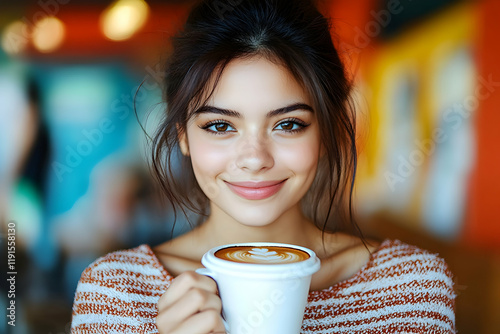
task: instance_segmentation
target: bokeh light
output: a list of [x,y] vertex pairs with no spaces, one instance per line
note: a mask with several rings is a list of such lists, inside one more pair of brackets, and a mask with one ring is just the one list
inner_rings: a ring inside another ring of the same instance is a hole
[[32,35],[33,40],[33,44],[38,51],[45,53],[51,52],[57,49],[62,43],[64,39],[65,33],[65,29],[64,25],[62,21],[55,17],[47,17],[38,21],[35,26]]
[[14,21],[4,28],[1,38],[1,44],[2,48],[7,54],[14,55],[22,53],[27,47],[29,40],[28,27],[24,22],[20,21]]
[[105,36],[111,40],[119,41],[128,39],[144,25],[147,19],[149,12],[149,8],[145,1],[139,0],[119,0],[110,5],[101,15],[101,28]]

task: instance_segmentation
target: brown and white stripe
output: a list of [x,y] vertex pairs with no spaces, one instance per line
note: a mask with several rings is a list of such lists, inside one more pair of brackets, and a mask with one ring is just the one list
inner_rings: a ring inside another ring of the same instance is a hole
[[[454,301],[455,297],[451,272],[444,261],[436,255],[398,241],[386,240],[372,256],[367,264],[353,277],[324,290],[310,292],[304,318],[302,329],[302,334],[339,333],[455,333]],[[72,333],[158,333],[155,323],[157,312],[156,302],[168,287],[173,278],[160,263],[148,245],[142,245],[134,249],[115,252],[97,260],[84,271],[78,284],[73,307]]]

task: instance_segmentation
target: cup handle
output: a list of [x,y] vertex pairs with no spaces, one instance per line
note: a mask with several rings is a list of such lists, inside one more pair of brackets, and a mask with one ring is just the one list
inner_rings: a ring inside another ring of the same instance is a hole
[[194,271],[197,273],[206,276],[210,277],[215,280],[216,280],[215,276],[213,272],[206,268],[199,268]]
[[[206,268],[198,268],[200,269],[196,269],[195,272],[202,275],[207,276],[211,278],[215,281],[216,281],[216,278],[214,273],[208,269]],[[224,318],[222,318],[225,329],[227,334],[231,334],[230,331],[228,324]]]

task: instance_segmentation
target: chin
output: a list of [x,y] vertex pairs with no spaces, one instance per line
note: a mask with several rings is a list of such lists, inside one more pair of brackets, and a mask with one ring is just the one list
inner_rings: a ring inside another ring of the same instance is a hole
[[241,224],[250,227],[262,227],[267,226],[271,224],[279,218],[279,215],[257,209],[258,210],[254,209],[253,212],[246,213],[244,212],[240,212],[236,215],[230,215]]

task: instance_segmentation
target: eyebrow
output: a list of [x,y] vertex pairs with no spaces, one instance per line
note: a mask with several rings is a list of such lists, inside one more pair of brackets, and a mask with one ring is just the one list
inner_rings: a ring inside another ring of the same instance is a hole
[[[219,108],[214,106],[206,105],[199,108],[193,112],[193,116],[197,116],[204,113],[213,113],[238,118],[242,118],[242,116],[239,112],[229,109]],[[288,113],[297,110],[303,110],[311,112],[314,112],[312,107],[304,103],[296,103],[284,107],[269,111],[266,116],[270,118],[276,116]]]

